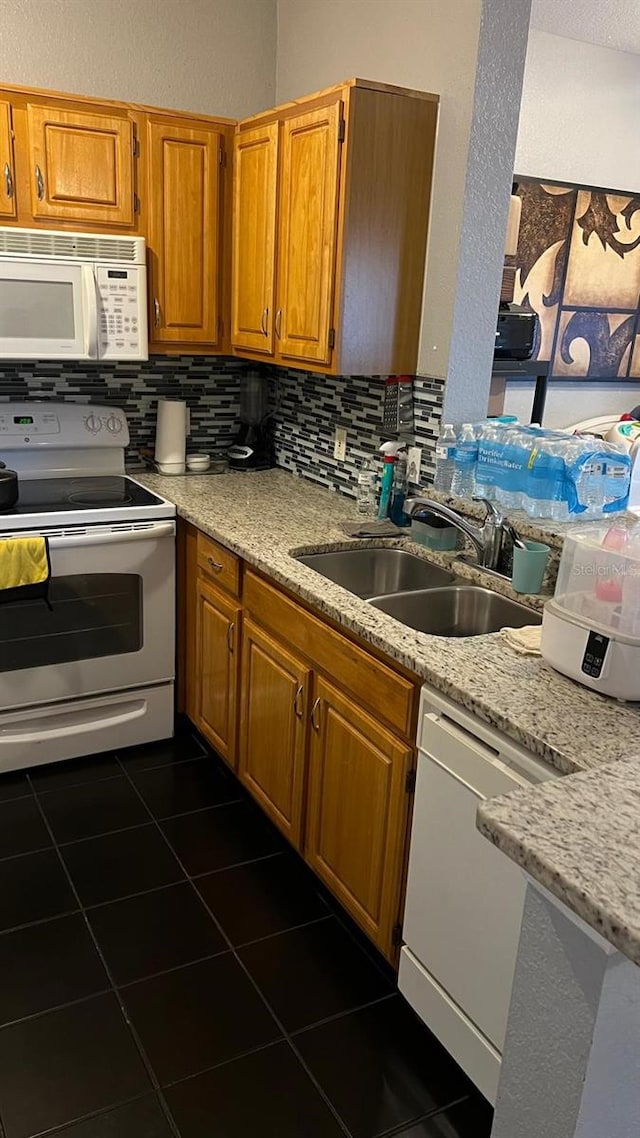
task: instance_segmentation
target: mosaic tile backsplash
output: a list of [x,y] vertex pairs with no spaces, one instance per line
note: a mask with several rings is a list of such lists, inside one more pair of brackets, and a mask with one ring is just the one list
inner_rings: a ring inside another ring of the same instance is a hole
[[[328,376],[283,369],[271,369],[272,398],[275,406],[275,439],[277,464],[314,481],[350,495],[355,495],[357,473],[364,456],[376,453],[382,440],[382,416],[384,377]],[[423,480],[429,480],[435,469],[435,443],[438,435],[444,387],[443,383],[417,377],[414,384],[415,442],[423,448]],[[347,427],[347,453],[345,462],[338,462],[333,456],[335,426]]]
[[[127,461],[135,464],[144,448],[154,448],[157,398],[185,398],[191,410],[190,450],[225,451],[233,440],[238,421],[241,375],[250,370],[261,370],[268,376],[275,421],[276,464],[337,491],[355,496],[357,471],[364,455],[376,452],[381,442],[384,377],[333,377],[267,366],[261,369],[245,361],[225,357],[157,356],[144,363],[88,364],[84,362],[19,362],[0,365],[0,400],[56,399],[124,407],[127,414],[131,438]],[[416,444],[423,447],[423,480],[428,481],[434,470],[435,442],[438,434],[444,387],[443,382],[417,377],[414,386]],[[336,426],[347,427],[347,456],[344,464],[333,459],[333,434]]]

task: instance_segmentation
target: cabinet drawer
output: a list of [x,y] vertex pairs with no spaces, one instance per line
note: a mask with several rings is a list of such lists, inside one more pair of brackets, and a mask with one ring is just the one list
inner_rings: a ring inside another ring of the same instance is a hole
[[416,688],[412,683],[301,607],[294,601],[249,570],[245,573],[244,592],[245,605],[259,623],[277,633],[289,646],[294,646],[313,662],[315,667],[334,679],[379,718],[396,728],[405,736],[411,738],[413,734],[413,711]]
[[223,588],[237,598],[240,594],[240,559],[223,546],[199,531],[197,537],[197,558],[198,568],[219,586]]

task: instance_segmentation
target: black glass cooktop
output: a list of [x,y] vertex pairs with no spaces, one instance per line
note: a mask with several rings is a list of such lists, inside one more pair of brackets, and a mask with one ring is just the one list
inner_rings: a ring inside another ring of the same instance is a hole
[[9,510],[1,511],[5,515],[33,513],[51,513],[66,510],[76,512],[86,510],[138,507],[160,504],[161,500],[157,496],[128,478],[119,476],[102,476],[98,477],[80,477],[19,480],[19,496],[17,504]]

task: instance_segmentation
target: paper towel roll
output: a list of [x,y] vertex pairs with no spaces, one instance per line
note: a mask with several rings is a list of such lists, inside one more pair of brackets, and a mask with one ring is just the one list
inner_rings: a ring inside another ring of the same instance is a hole
[[186,439],[188,427],[188,409],[185,401],[158,399],[155,451],[155,460],[161,466],[171,467],[174,472],[178,472],[180,468],[185,469]]

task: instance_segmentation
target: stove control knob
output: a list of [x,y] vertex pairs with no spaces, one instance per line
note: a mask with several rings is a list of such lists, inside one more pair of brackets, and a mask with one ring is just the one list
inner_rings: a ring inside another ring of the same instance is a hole
[[88,431],[94,434],[100,431],[102,426],[100,418],[93,414],[91,414],[85,418],[85,426]]
[[106,421],[105,425],[110,433],[114,434],[118,434],[122,429],[122,421],[114,415],[111,415]]

